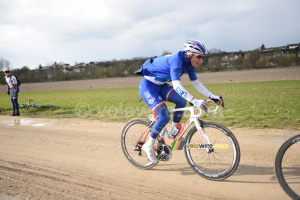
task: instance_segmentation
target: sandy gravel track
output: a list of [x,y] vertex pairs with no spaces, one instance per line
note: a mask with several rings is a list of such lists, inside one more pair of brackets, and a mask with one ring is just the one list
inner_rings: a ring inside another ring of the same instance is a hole
[[[300,80],[300,67],[288,67],[286,68],[277,68],[267,69],[247,70],[240,71],[222,72],[213,72],[201,73],[197,74],[199,79],[203,84],[210,83],[218,83],[241,82],[249,82],[266,81],[289,80]],[[21,92],[28,91],[39,91],[62,90],[72,90],[87,89],[110,88],[134,87],[138,87],[141,77],[135,76],[136,77],[118,78],[97,79],[91,80],[68,81],[60,82],[52,82],[34,83],[22,84]],[[187,75],[183,75],[182,80],[183,84],[191,84],[189,80]],[[0,85],[0,91],[6,92],[6,85]]]
[[[32,119],[20,117],[0,116],[0,200],[41,199],[53,199],[57,200],[66,199],[276,199],[289,199],[276,180],[274,172],[274,157],[279,147],[286,138],[299,133],[299,131],[263,129],[232,129],[240,144],[241,150],[241,161],[238,169],[231,177],[223,181],[215,182],[206,180],[195,174],[186,161],[183,151],[173,151],[173,158],[168,162],[161,162],[151,170],[140,170],[131,165],[123,155],[120,144],[120,136],[124,123],[106,123],[98,121],[67,119]],[[202,83],[251,82],[256,81],[300,80],[300,67],[211,73],[201,73],[197,75]],[[121,78],[30,84],[22,84],[21,91],[64,90],[127,87],[137,87],[141,77],[132,77],[130,78]],[[187,76],[183,76],[183,83],[188,84]],[[0,91],[6,91],[6,86],[2,85]]]
[[0,116],[0,199],[136,199],[279,199],[288,199],[276,180],[273,167],[274,163],[274,157],[281,143],[287,138],[297,133],[297,131],[273,130],[232,129],[240,144],[242,156],[239,168],[231,177],[223,181],[216,182],[205,180],[192,171],[185,159],[183,151],[173,151],[173,158],[168,162],[161,162],[151,170],[140,170],[131,165],[123,155],[120,144],[120,135],[124,123],[106,123],[95,121],[64,119],[27,119],[20,117],[8,117]]

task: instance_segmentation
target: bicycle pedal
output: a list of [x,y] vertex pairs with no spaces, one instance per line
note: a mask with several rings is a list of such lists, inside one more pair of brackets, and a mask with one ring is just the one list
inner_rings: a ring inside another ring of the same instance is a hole
[[208,109],[207,107],[204,107],[204,111],[208,114],[209,114]]
[[135,151],[141,151],[141,148],[138,146],[136,146],[132,149]]
[[[144,142],[141,141],[138,143],[138,145],[135,146],[133,149],[134,151],[140,151],[141,152],[141,146],[143,146],[144,145]],[[140,145],[140,146],[139,146]]]
[[138,155],[138,156],[142,156],[141,146],[140,148],[137,144],[133,149],[135,151],[139,152]]

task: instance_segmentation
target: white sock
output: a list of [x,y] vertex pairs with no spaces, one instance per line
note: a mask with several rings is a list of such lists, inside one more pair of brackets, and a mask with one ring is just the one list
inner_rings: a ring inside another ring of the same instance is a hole
[[155,138],[152,138],[150,135],[149,138],[147,142],[149,145],[154,146]]

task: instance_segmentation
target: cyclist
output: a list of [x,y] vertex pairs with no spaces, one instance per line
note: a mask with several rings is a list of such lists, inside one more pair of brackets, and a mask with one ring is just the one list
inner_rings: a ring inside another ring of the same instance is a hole
[[17,82],[17,78],[13,75],[10,74],[10,70],[8,68],[4,68],[3,71],[5,74],[5,78],[8,86],[7,90],[7,94],[10,95],[11,95],[11,100],[13,108],[13,113],[10,115],[14,116],[18,116],[20,115],[19,111],[18,96],[19,88]]
[[[218,104],[222,104],[222,100],[220,97],[213,94],[200,83],[196,75],[195,69],[202,61],[202,59],[206,52],[205,46],[200,42],[196,40],[187,40],[184,44],[184,51],[179,51],[171,55],[158,57],[155,57],[146,61],[139,70],[138,69],[135,73],[143,76],[139,86],[139,93],[142,98],[148,105],[155,114],[159,117],[157,121],[152,127],[152,131],[148,140],[142,147],[150,161],[156,163],[158,162],[153,148],[156,137],[160,134],[162,130],[170,120],[170,114],[164,101],[168,101],[176,104],[176,108],[182,108],[186,106],[186,101],[191,102],[195,107],[202,108],[206,106],[206,101],[196,99],[182,86],[180,78],[182,74],[187,73],[193,85],[199,92],[208,97]],[[174,112],[173,117],[172,128],[168,135],[169,138],[175,138],[177,133],[179,132],[178,125],[183,115],[182,111],[178,112]],[[166,83],[172,81],[172,86]]]

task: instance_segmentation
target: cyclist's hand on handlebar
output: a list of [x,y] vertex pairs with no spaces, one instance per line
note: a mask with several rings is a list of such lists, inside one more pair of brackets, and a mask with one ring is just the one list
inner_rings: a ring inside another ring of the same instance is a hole
[[210,93],[209,97],[213,102],[214,100],[214,104],[215,103],[218,105],[225,103],[224,102],[223,98],[220,96],[218,96],[211,94]]
[[223,98],[221,97],[223,96],[218,96],[211,94],[210,94],[209,98],[213,101],[218,105],[222,105],[222,106],[225,110],[225,102]]
[[203,108],[207,106],[207,102],[205,100],[201,100],[193,99],[191,102],[194,106],[199,108]]

